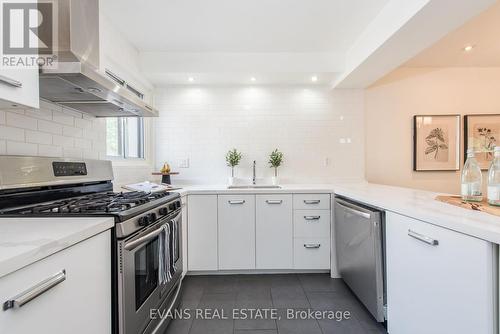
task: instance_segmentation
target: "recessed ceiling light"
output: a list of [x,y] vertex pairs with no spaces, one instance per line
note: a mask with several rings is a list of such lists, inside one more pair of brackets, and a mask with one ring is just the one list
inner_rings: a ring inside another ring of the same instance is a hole
[[250,79],[253,83],[254,81],[255,83],[256,79],[255,77],[251,77]]
[[464,47],[463,50],[463,51],[468,52],[472,51],[473,50],[475,46],[473,45],[468,45]]
[[318,81],[318,77],[316,76],[312,76],[311,79],[312,82],[317,82]]
[[194,80],[194,78],[193,77],[189,77],[188,80],[189,82],[193,82]]

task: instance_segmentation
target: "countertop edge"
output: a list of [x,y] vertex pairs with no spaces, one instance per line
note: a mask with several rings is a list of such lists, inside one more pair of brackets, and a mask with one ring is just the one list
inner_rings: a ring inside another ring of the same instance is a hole
[[114,221],[112,217],[105,217],[96,222],[96,224],[87,227],[87,228],[76,231],[74,233],[67,235],[56,241],[51,242],[40,247],[34,250],[24,252],[16,256],[14,256],[0,263],[0,279],[21,269],[76,244],[108,230],[114,226]]

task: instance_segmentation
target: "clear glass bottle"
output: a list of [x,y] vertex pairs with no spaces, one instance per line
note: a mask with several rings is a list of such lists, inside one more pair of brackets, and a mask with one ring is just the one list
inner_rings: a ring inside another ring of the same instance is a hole
[[482,192],[482,173],[480,168],[475,157],[474,150],[469,148],[467,151],[467,159],[464,166],[462,173],[461,182],[461,191],[462,199],[466,201],[471,201],[478,202],[482,201],[483,197]]
[[491,164],[489,169],[488,180],[488,190],[487,194],[488,202],[491,205],[500,206],[500,146],[496,146],[494,150],[494,158]]

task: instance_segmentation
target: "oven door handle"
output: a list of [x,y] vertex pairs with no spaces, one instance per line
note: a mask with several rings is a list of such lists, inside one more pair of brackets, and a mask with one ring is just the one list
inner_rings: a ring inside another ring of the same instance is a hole
[[153,239],[162,233],[164,226],[173,220],[178,220],[181,213],[180,212],[173,217],[169,219],[166,219],[164,224],[163,224],[157,229],[139,238],[129,242],[124,245],[124,249],[128,251],[132,251],[133,250],[139,246]]
[[153,239],[162,233],[164,224],[162,226],[155,230],[135,240],[128,243],[124,246],[125,250],[130,251],[134,250],[134,249],[143,244]]

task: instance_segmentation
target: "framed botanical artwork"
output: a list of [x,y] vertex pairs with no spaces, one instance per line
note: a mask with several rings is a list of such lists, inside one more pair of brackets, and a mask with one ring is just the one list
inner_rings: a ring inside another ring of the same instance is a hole
[[468,115],[464,116],[464,134],[465,138],[464,155],[466,158],[466,152],[468,148],[473,148],[476,153],[476,158],[482,170],[488,169],[490,164],[493,159],[493,151],[495,146],[500,144],[500,114],[479,114],[477,115]]
[[460,167],[460,115],[416,115],[414,118],[414,153],[413,166],[414,171],[457,171]]

